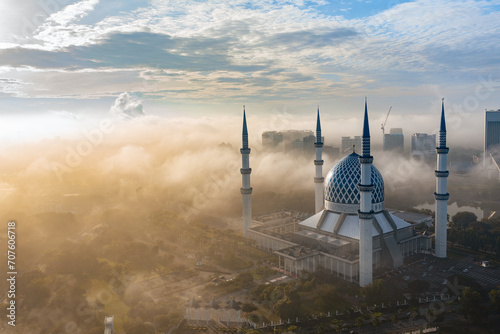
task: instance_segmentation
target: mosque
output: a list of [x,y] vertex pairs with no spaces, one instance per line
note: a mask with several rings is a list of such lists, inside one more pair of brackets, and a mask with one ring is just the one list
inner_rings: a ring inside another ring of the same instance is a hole
[[[435,235],[416,232],[413,225],[398,217],[384,206],[384,182],[381,174],[372,163],[373,159],[370,153],[370,136],[367,105],[365,98],[365,104],[362,139],[362,154],[351,153],[339,161],[323,179],[322,140],[319,107],[317,113],[316,140],[315,144],[316,156],[314,162],[316,173],[314,180],[315,184],[315,214],[304,220],[297,219],[273,220],[261,223],[252,220],[250,175],[251,171],[249,160],[248,134],[245,110],[243,116],[242,147],[240,151],[242,155],[242,178],[243,236],[255,241],[257,247],[278,254],[279,269],[292,276],[297,276],[303,271],[315,271],[321,268],[340,278],[353,282],[358,282],[362,287],[372,283],[374,269],[385,268],[389,269],[403,266],[403,259],[421,251],[432,252],[439,258],[446,258],[447,202],[448,198],[446,161],[448,150],[446,146],[446,130],[443,99],[437,152],[436,189],[435,196],[436,204]],[[434,250],[432,243],[434,238]]]

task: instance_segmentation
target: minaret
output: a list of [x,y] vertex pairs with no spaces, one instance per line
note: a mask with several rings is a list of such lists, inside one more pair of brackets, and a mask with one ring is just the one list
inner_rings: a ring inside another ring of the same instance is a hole
[[322,150],[323,144],[321,136],[321,128],[319,110],[319,105],[318,107],[317,114],[316,137],[315,147],[316,153],[316,158],[314,161],[316,171],[314,180],[315,184],[315,212],[319,212],[323,209],[324,203],[323,189],[324,179],[322,173],[322,166],[324,161],[322,159]]
[[242,198],[243,228],[243,236],[246,237],[247,235],[247,231],[252,225],[252,220],[251,197],[252,189],[250,185],[250,179],[251,169],[249,166],[249,155],[251,150],[248,146],[248,134],[246,120],[245,107],[243,106],[244,111],[243,118],[242,143],[243,146],[240,150],[242,157],[242,167],[240,171],[242,175],[242,186],[241,190]]
[[362,154],[359,158],[361,166],[361,182],[359,186],[360,194],[360,210],[358,211],[359,221],[359,285],[362,287],[372,283],[372,264],[373,260],[372,231],[372,221],[373,217],[372,202],[372,195],[373,185],[371,182],[371,173],[373,158],[370,154],[370,137],[366,97],[365,100],[365,108],[362,141]]
[[442,103],[441,121],[439,133],[439,145],[436,149],[437,155],[437,168],[435,172],[436,178],[436,192],[434,193],[436,202],[435,233],[435,256],[439,258],[446,258],[447,248],[447,200],[449,199],[449,195],[447,192],[447,178],[450,173],[446,170],[447,164],[447,156],[449,149],[446,145],[446,129],[444,109],[444,97]]

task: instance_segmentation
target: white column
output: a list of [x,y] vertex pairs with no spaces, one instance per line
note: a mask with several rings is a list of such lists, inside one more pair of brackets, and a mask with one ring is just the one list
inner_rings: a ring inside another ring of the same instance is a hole
[[[371,181],[371,163],[361,163],[361,172],[360,199],[360,214],[359,212],[360,235],[359,266],[360,286],[364,287],[365,286],[372,283],[373,250],[372,233],[372,199],[371,192],[372,188]],[[371,160],[371,157],[366,159]],[[361,156],[359,160],[363,159]]]
[[372,221],[373,217],[372,200],[372,194],[373,186],[371,183],[371,171],[373,159],[370,154],[370,138],[366,99],[365,101],[365,109],[363,130],[362,143],[362,154],[359,158],[361,166],[361,183],[359,186],[360,196],[359,227],[360,232],[359,249],[359,283],[361,287],[365,286],[372,283],[373,252],[372,237]]
[[316,153],[316,157],[314,161],[315,167],[315,176],[314,180],[315,184],[315,212],[318,212],[322,210],[324,205],[324,196],[323,189],[324,179],[322,173],[323,160],[322,159],[322,150],[323,144],[321,136],[321,129],[319,111],[319,106],[317,113],[316,138],[315,147]]
[[246,115],[244,110],[243,121],[242,142],[243,146],[240,150],[242,157],[242,167],[240,170],[242,177],[242,186],[241,190],[242,198],[242,205],[243,227],[243,236],[246,237],[247,235],[247,231],[252,225],[252,220],[251,197],[252,189],[250,185],[250,179],[251,169],[249,165],[249,157],[251,150],[248,146],[248,135],[246,121]]
[[450,173],[446,170],[447,164],[447,155],[449,150],[446,146],[446,129],[444,111],[444,101],[443,101],[441,117],[441,124],[439,134],[439,143],[437,148],[436,146],[437,160],[437,168],[435,172],[436,178],[435,206],[436,210],[435,225],[435,256],[439,258],[446,258],[447,254],[447,202],[449,195],[447,192],[447,178]]

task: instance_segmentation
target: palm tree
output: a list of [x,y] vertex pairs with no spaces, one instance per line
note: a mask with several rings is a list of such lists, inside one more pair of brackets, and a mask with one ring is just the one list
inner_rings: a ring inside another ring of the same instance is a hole
[[428,320],[428,325],[430,326],[432,322],[433,322],[435,318],[433,310],[430,308],[429,307],[426,311],[426,316]]
[[357,317],[355,320],[355,326],[359,327],[358,328],[358,333],[360,330],[360,328],[363,324],[363,319],[361,317]]
[[380,312],[374,312],[372,315],[372,324],[376,327],[378,327],[381,323],[381,319],[382,313]]

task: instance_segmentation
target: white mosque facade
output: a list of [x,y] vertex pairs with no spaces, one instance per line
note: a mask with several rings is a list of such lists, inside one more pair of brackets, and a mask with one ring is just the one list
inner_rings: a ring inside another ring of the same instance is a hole
[[[244,165],[241,171],[243,178],[243,204],[244,236],[255,241],[257,247],[277,254],[279,259],[279,269],[292,276],[297,276],[303,271],[315,271],[321,268],[340,278],[366,286],[372,282],[373,270],[381,268],[395,268],[403,266],[403,259],[421,251],[432,252],[432,236],[416,232],[413,226],[384,208],[384,182],[381,174],[372,163],[373,158],[370,154],[370,139],[367,107],[365,102],[362,155],[353,152],[334,165],[323,180],[322,174],[321,143],[321,128],[318,109],[316,136],[315,183],[315,200],[316,214],[304,220],[294,219],[271,221],[251,226],[251,212],[250,203],[245,202],[250,196],[248,148],[248,137],[245,114],[244,119],[242,154]],[[438,156],[436,176],[438,186],[435,193],[437,211],[436,222],[436,257],[446,257],[446,215],[447,207],[446,178],[449,174],[446,170],[446,134],[443,105],[441,116],[440,143],[436,149]]]

